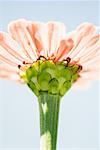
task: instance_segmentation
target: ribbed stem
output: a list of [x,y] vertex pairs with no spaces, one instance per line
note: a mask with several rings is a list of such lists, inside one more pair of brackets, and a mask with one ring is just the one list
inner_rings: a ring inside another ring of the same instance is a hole
[[49,94],[45,92],[44,92],[40,93],[40,94],[38,98],[39,102],[40,116],[40,131],[41,135],[40,144],[40,149],[43,150],[56,150],[57,136],[58,121],[59,115],[60,98],[60,96],[58,95]]

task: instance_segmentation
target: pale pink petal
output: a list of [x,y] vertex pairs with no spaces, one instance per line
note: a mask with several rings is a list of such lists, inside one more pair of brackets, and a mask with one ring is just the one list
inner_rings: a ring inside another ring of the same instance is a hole
[[91,55],[82,61],[81,58],[79,61],[82,66],[84,66],[95,63],[99,63],[100,61],[100,52],[98,53],[96,53]]
[[73,84],[72,89],[77,90],[83,90],[81,89],[87,90],[89,88],[91,84],[91,80],[80,78]]
[[78,56],[74,58],[75,60],[80,59],[80,63],[84,62],[90,59],[91,59],[91,60],[96,58],[97,55],[97,58],[100,54],[100,50],[99,52],[100,49],[100,48],[99,44],[96,48],[94,45],[94,49],[92,46],[90,49],[86,49],[90,51],[87,51],[87,53],[82,55],[83,56]]
[[20,83],[24,83],[24,82],[18,75],[14,74],[13,73],[13,77],[11,74],[2,74],[4,73],[0,74],[0,78],[13,81]]
[[28,21],[27,21],[23,19],[15,21],[11,23],[10,22],[8,29],[14,39],[22,46],[24,54],[31,60],[36,60],[37,56],[36,52],[36,48],[32,40],[32,38],[27,28],[28,28]]
[[66,57],[65,57],[68,52],[72,49],[73,45],[73,41],[70,39],[66,40],[62,40],[60,43],[60,45],[57,52],[56,56],[55,61],[63,61],[61,60],[66,59]]
[[60,42],[65,38],[66,34],[66,28],[64,24],[63,23],[53,22],[49,22],[47,23],[48,33],[48,38],[49,48],[49,52],[48,53],[50,54],[47,54],[51,56],[52,55],[56,55],[56,53],[60,45]]
[[[31,59],[35,58],[33,57],[36,56],[36,59],[38,54],[44,54],[45,57],[47,57],[47,55],[50,57],[49,55],[55,54],[60,44],[60,42],[65,36],[65,28],[64,24],[55,22],[50,22],[46,24],[42,23],[26,21],[27,20],[17,20],[19,21],[12,22],[9,26],[9,30],[13,38],[20,43],[20,44],[23,48],[24,49],[24,53]],[[34,52],[32,55],[32,51],[34,51]],[[37,49],[37,54],[36,52]],[[34,56],[33,55],[34,54]]]
[[[91,41],[87,41],[89,42],[85,45],[84,44],[84,48],[80,50],[80,52],[73,58],[76,59],[81,59],[81,60],[85,58],[93,53],[97,53],[100,49],[100,40],[99,39],[100,35],[97,35],[93,37],[89,40]],[[85,40],[87,40],[86,38]]]
[[0,66],[0,72],[5,71],[18,74],[22,71],[17,67],[14,67],[8,64],[1,63]]
[[19,50],[18,44],[10,37],[11,36],[5,33],[1,32],[0,33],[0,54],[3,55],[3,56],[8,58],[14,61],[15,62],[19,63],[23,63],[23,61],[29,62],[29,60],[25,58],[23,58],[23,56],[21,52]]
[[72,88],[75,89],[88,89],[92,83],[93,80],[97,80],[100,79],[100,71],[99,73],[100,69],[99,71],[97,70],[87,70],[89,71],[80,73],[80,78],[74,83]]
[[16,62],[18,61],[13,60],[8,54],[6,56],[5,54],[7,53],[2,54],[0,50],[0,66],[4,66],[3,65],[9,68],[9,69],[12,68],[12,70],[23,70],[22,67],[26,64],[21,63],[23,64]]
[[82,65],[85,70],[89,69],[93,68],[91,69],[96,69],[96,67],[99,71],[100,69],[100,59],[96,59],[98,60],[93,60],[82,64]]
[[45,57],[47,57],[48,43],[47,33],[47,29],[46,24],[37,22],[32,22],[29,24],[32,24],[32,38],[35,45],[37,49],[38,56],[40,56],[41,52]]
[[45,57],[49,57],[56,52],[59,46],[61,40],[65,35],[65,27],[62,23],[52,22],[48,22],[47,24],[36,22],[30,22],[30,28],[27,29],[29,30],[33,41],[37,49],[38,54],[40,55],[44,55]]
[[0,62],[2,62],[6,64],[8,64],[14,67],[18,67],[19,64],[16,63],[7,58],[0,54]]
[[38,33],[38,25],[37,25],[38,23],[41,27],[43,24],[41,23],[33,22],[29,21],[28,24],[27,29],[31,37],[32,41],[34,45],[33,48],[34,46],[33,51],[35,48],[38,58],[40,55],[40,53],[43,47],[42,43],[40,43],[40,42],[37,38],[36,40],[36,36],[35,38],[37,31]]
[[81,78],[92,80],[96,80],[100,79],[100,72],[96,69],[89,69],[86,71],[83,70],[80,74]]
[[72,32],[71,37],[69,35],[69,38],[72,38],[73,42],[74,40],[74,45],[73,49],[69,52],[68,56],[72,58],[73,59],[80,51],[80,49],[81,51],[83,47],[84,49],[84,47],[88,42],[90,39],[91,38],[93,37],[96,32],[96,27],[93,25],[89,23],[86,23],[82,24],[78,27],[77,27],[75,31]]
[[[12,40],[8,34],[1,32],[0,33],[0,46],[4,48],[7,52],[20,61],[23,61],[24,59],[18,51],[16,51],[16,47],[13,47],[12,49],[12,45],[14,45],[14,40]],[[17,46],[16,44],[15,46]]]
[[0,68],[4,70],[0,70],[0,78],[8,79],[11,80],[19,82],[21,82],[21,81],[20,77],[18,73],[10,70],[8,70],[2,68]]
[[88,89],[90,86],[93,80],[99,80],[100,78],[100,67],[98,71],[98,68],[94,69],[96,68],[91,68],[89,69],[84,71],[83,69],[80,73],[80,78],[78,79],[77,80],[73,85],[73,87],[71,88],[76,89]]
[[7,79],[17,82],[21,83],[25,83],[24,82],[20,77],[21,70],[20,70],[17,68],[15,68],[11,66],[3,64],[0,64],[0,78]]

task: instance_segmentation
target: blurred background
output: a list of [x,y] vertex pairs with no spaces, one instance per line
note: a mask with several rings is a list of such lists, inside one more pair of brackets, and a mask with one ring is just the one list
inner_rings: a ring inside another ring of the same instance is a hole
[[[31,150],[31,149],[35,150],[39,150],[39,115],[37,98],[33,94],[28,88],[27,86],[23,85],[19,85],[10,81],[5,81],[0,79],[0,150],[16,149],[21,150]],[[88,89],[75,91],[71,90],[64,96],[61,103],[60,120],[59,124],[58,141],[58,150],[99,150],[99,82],[93,82],[92,86]],[[10,21],[15,20],[21,18],[29,19],[29,20],[46,22],[51,21],[59,21],[65,23],[68,32],[76,28],[77,25],[84,22],[91,22],[98,26],[99,22],[99,1],[83,1],[78,1],[34,1],[0,1],[0,30],[7,31],[7,26]]]

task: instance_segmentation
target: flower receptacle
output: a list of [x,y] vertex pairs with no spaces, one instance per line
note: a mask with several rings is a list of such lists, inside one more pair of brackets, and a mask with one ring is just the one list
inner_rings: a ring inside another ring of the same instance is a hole
[[[56,94],[62,96],[71,88],[72,84],[76,81],[79,76],[79,65],[75,64],[76,65],[72,65],[66,61],[66,64],[64,60],[64,62],[54,62],[50,60],[38,60],[32,64],[26,71],[24,76],[24,80],[25,78],[27,82],[27,84],[32,91],[37,95],[35,96],[39,96],[39,93],[44,91],[45,92],[52,94]],[[26,75],[26,78],[25,77]]]

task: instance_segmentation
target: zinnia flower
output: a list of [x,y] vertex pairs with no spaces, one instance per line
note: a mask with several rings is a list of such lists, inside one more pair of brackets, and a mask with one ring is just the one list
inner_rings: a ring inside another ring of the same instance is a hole
[[99,38],[100,36],[97,32],[97,27],[90,23],[84,23],[78,26],[75,30],[70,33],[66,34],[66,28],[64,24],[59,22],[50,22],[46,23],[37,22],[33,22],[22,19],[15,21],[11,22],[8,26],[8,33],[0,32],[0,78],[9,79],[18,82],[22,83],[26,83],[33,92],[37,95],[39,103],[40,113],[41,142],[41,146],[40,146],[42,150],[55,150],[56,148],[57,131],[60,100],[61,98],[72,86],[76,88],[76,87],[80,88],[87,84],[92,80],[96,80],[99,76],[100,60],[100,42]]

